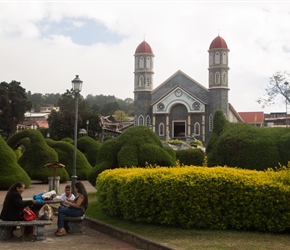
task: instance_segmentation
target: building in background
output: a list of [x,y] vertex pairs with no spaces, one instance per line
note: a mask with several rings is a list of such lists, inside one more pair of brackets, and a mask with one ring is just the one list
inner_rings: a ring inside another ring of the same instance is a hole
[[154,63],[154,54],[150,45],[145,41],[139,44],[134,55],[135,59],[134,68],[134,126],[143,125],[150,126],[154,132],[158,135],[161,140],[172,139],[186,140],[189,138],[195,138],[203,142],[207,142],[213,130],[213,116],[216,110],[222,110],[226,118],[231,122],[242,122],[242,119],[232,106],[228,103],[229,83],[229,49],[223,37],[217,36],[211,43],[209,47],[208,54],[209,63],[207,88],[203,85],[180,70],[179,70],[154,89],[153,87]]
[[258,111],[260,112],[238,112],[238,113],[245,123],[248,123],[258,127],[264,127],[264,112]]

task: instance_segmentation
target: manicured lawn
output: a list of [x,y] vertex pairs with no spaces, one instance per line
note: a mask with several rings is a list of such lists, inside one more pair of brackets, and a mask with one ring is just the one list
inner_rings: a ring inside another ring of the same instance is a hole
[[234,231],[203,230],[193,229],[188,230],[179,228],[156,225],[151,225],[139,223],[134,223],[111,217],[102,212],[98,204],[95,194],[91,193],[89,195],[90,202],[89,207],[86,213],[86,216],[93,218],[124,229],[145,237],[160,243],[163,243],[175,249],[184,250],[265,250],[269,249],[282,250],[290,249],[290,233],[278,234],[272,234],[256,232]]

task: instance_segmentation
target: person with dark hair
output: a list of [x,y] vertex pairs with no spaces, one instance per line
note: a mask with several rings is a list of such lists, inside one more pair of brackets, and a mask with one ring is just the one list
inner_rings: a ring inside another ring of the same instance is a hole
[[70,202],[74,201],[75,197],[73,193],[72,195],[71,185],[66,185],[65,188],[64,192],[60,197],[61,201],[62,199],[61,205],[64,206],[69,206],[64,202],[68,201]]
[[3,206],[0,217],[0,219],[7,221],[14,221],[21,220],[20,216],[24,207],[29,206],[31,206],[36,202],[32,200],[23,201],[21,194],[24,192],[25,187],[24,183],[20,182],[17,182],[9,188],[4,201]]
[[[37,201],[31,200],[23,201],[21,194],[24,192],[25,186],[23,182],[17,182],[10,187],[7,193],[4,201],[2,210],[0,215],[0,219],[4,220],[5,221],[13,221],[24,220],[21,218],[21,214],[23,210],[26,206],[31,206],[36,203],[38,203]],[[25,229],[25,232],[29,231],[29,229]]]
[[65,206],[60,206],[58,212],[58,219],[57,223],[58,227],[57,231],[55,233],[56,236],[61,236],[66,235],[66,231],[64,227],[64,218],[65,216],[74,217],[78,217],[83,216],[85,212],[88,207],[88,197],[87,192],[82,182],[78,181],[77,181],[74,186],[77,194],[75,199],[73,200],[75,201],[66,201],[64,202]]

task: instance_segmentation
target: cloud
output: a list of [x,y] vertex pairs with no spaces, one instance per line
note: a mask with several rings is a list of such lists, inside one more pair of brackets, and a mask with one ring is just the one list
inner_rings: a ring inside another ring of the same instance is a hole
[[[290,2],[239,2],[149,1],[113,1],[51,2],[0,2],[0,55],[1,81],[19,80],[22,86],[33,93],[62,93],[71,88],[71,82],[77,73],[84,82],[82,94],[111,95],[124,99],[128,97],[133,98],[134,74],[134,51],[144,39],[151,45],[155,55],[154,70],[154,87],[158,86],[177,71],[181,70],[204,86],[208,88],[208,51],[211,41],[219,34],[225,39],[230,50],[229,57],[230,74],[229,79],[229,99],[237,111],[258,111],[263,110],[256,100],[264,94],[270,76],[279,70],[283,71],[289,69],[290,38],[288,29]],[[283,111],[284,103],[263,111]]]

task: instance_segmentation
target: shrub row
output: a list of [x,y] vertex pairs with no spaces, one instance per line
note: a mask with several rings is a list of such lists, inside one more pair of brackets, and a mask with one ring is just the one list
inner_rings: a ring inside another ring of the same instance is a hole
[[222,167],[192,167],[170,168],[163,167],[152,169],[136,168],[107,170],[99,175],[96,186],[100,203],[103,210],[112,216],[118,216],[131,221],[153,223],[180,226],[186,228],[229,229],[257,230],[271,232],[281,232],[287,230],[290,224],[290,194],[289,186],[283,184],[285,174],[288,170],[278,172],[268,171],[263,172]]

